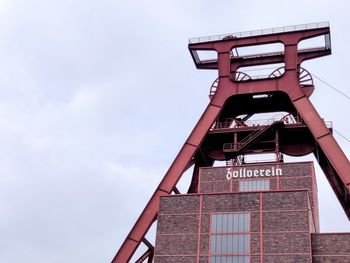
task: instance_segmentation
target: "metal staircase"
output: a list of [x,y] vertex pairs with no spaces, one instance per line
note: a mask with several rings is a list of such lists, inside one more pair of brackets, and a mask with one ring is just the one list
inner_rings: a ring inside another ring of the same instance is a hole
[[284,120],[282,119],[285,117],[280,118],[281,115],[275,115],[275,116],[268,120],[264,123],[261,125],[257,126],[253,126],[257,128],[257,129],[253,131],[248,135],[240,141],[236,143],[225,143],[223,146],[223,152],[238,152],[247,147],[253,142],[274,126],[278,124],[284,124]]

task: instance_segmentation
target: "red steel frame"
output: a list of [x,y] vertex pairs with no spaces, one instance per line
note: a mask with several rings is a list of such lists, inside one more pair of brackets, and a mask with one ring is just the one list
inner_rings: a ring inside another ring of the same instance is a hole
[[[281,92],[287,95],[296,111],[302,118],[307,127],[313,136],[316,146],[315,154],[326,176],[335,192],[347,215],[350,219],[350,200],[349,196],[350,188],[350,165],[349,161],[335,140],[332,134],[308,98],[313,91],[305,89],[299,83],[298,74],[301,63],[305,60],[331,54],[330,47],[326,47],[322,50],[311,50],[307,52],[299,52],[298,43],[302,40],[319,36],[329,37],[330,31],[329,25],[315,28],[285,32],[264,34],[252,36],[220,38],[214,41],[210,40],[202,42],[190,43],[189,49],[198,68],[218,70],[219,80],[217,88],[204,112],[154,193],[122,245],[113,260],[114,263],[128,263],[141,242],[145,242],[144,238],[149,229],[156,219],[159,207],[160,197],[170,195],[174,192],[178,193],[176,185],[183,174],[188,168],[194,165],[193,177],[189,192],[194,193],[198,191],[198,170],[200,166],[209,166],[213,165],[213,160],[200,160],[195,158],[210,129],[219,116],[229,98],[246,94],[265,94],[271,92]],[[254,81],[237,82],[232,79],[232,75],[240,66],[269,64],[285,62],[285,72],[281,77]],[[283,55],[252,58],[236,62],[232,62],[231,50],[238,47],[273,43],[281,43],[285,46]],[[217,51],[218,58],[212,63],[200,63],[197,56],[197,50]]]

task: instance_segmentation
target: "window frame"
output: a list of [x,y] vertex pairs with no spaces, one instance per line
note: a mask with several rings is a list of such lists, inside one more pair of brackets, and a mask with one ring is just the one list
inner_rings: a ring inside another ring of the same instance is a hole
[[[210,220],[209,241],[208,262],[212,263],[221,262],[232,262],[236,258],[243,258],[238,261],[241,262],[250,262],[251,256],[251,249],[250,245],[251,239],[251,213],[246,211],[240,212],[216,212],[210,213]],[[221,236],[220,242],[224,241],[221,237],[226,236],[226,249],[222,247],[219,248],[220,252],[213,250],[213,237],[216,245],[219,236]],[[221,216],[221,221],[219,225],[216,221],[219,216]],[[233,218],[238,215],[238,222],[234,223],[235,219]],[[240,214],[243,218],[243,224],[241,223]],[[229,248],[230,241],[231,239],[231,243],[232,249]],[[234,245],[234,240],[239,241]],[[217,261],[216,257],[222,257]],[[231,222],[231,227],[229,226],[230,220]],[[242,243],[239,243],[241,237]],[[226,221],[226,225],[225,227],[224,221]],[[241,247],[240,249],[241,244],[245,244]],[[216,259],[212,260],[213,256]],[[226,214],[226,220],[224,218]],[[230,219],[232,217],[232,221]]]
[[[258,192],[263,191],[270,191],[271,189],[270,179],[246,179],[242,180],[239,180],[238,185],[239,183],[238,190],[239,188],[239,192],[253,192],[260,191]],[[264,181],[268,182],[268,186],[267,189],[257,189],[259,188],[248,190],[244,190],[246,189],[242,190],[242,188],[241,183],[250,182],[261,182]]]

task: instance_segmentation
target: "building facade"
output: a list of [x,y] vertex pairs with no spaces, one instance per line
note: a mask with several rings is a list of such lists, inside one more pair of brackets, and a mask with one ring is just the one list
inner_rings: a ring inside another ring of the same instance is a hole
[[154,263],[175,262],[180,263],[218,263],[297,262],[303,263],[312,262],[350,262],[350,233],[343,233],[321,234],[319,228],[316,179],[312,162],[301,162],[297,163],[279,163],[200,168],[199,194],[176,195],[161,197],[158,219]]

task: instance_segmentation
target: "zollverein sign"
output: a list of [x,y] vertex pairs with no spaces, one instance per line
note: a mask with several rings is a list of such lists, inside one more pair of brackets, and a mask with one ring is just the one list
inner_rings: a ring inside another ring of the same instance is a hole
[[228,180],[233,179],[243,178],[264,177],[269,177],[282,176],[283,174],[282,169],[280,168],[276,168],[272,166],[273,167],[267,168],[262,168],[258,169],[256,168],[252,168],[240,167],[239,169],[231,167],[227,169],[226,173],[226,177]]

